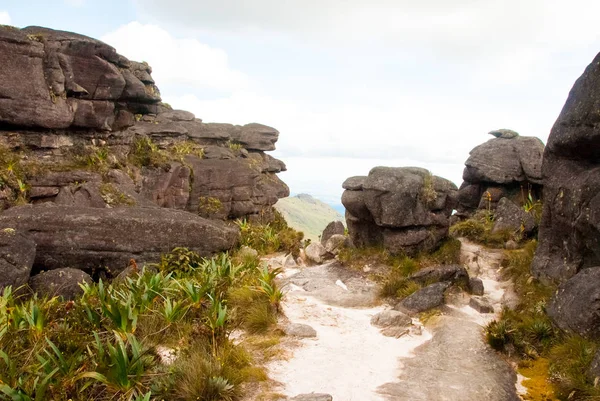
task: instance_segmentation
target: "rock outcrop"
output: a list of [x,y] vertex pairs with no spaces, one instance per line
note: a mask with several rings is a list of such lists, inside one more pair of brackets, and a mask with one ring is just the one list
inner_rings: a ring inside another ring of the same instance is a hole
[[7,286],[11,286],[16,289],[26,284],[30,276],[36,254],[36,244],[31,239],[11,228],[5,228],[0,231],[0,291]]
[[0,227],[16,228],[25,234],[37,244],[34,267],[40,270],[50,270],[68,267],[80,269],[90,273],[101,270],[117,276],[127,265],[133,257],[139,264],[159,260],[160,254],[170,252],[174,246],[186,247],[204,256],[233,247],[238,239],[238,230],[224,222],[205,219],[186,212],[162,208],[92,208],[56,206],[50,205],[30,205],[11,208],[0,215]]
[[346,209],[346,222],[352,242],[356,246],[382,245],[391,252],[396,254],[400,253],[413,254],[420,251],[429,251],[436,248],[442,239],[447,236],[450,216],[456,205],[456,186],[446,179],[432,175],[425,169],[413,167],[394,168],[388,167],[374,167],[366,177],[351,177],[343,183],[344,192],[342,196],[342,202]]
[[600,53],[575,83],[561,112],[551,131],[545,151],[542,169],[544,189],[544,204],[538,239],[539,243],[532,266],[533,275],[545,281],[563,282],[578,273],[581,269],[600,265],[600,124],[600,108]]
[[539,199],[541,194],[542,175],[541,169],[544,146],[540,139],[533,137],[519,136],[514,131],[506,130],[497,130],[490,133],[499,135],[474,148],[466,162],[463,174],[463,182],[458,193],[458,203],[457,214],[464,217],[468,217],[478,209],[495,209],[501,198],[505,197],[518,202],[524,202],[530,191],[535,199]]
[[[132,258],[139,262],[156,261],[160,254],[182,245],[205,255],[232,247],[237,241],[237,229],[229,227],[223,220],[239,218],[268,219],[273,203],[289,194],[288,188],[276,175],[285,169],[284,163],[264,153],[274,149],[279,133],[275,128],[253,123],[242,126],[204,122],[188,111],[174,110],[162,102],[149,65],[131,61],[103,42],[78,34],[37,27],[17,28],[0,26],[0,132],[0,207],[7,210],[0,217],[0,229],[9,228],[25,233],[37,246],[33,271],[62,268],[79,268],[91,273],[108,267],[111,274],[119,274]],[[37,205],[22,208],[13,206],[26,203]],[[52,203],[57,207],[43,207],[44,203]],[[13,286],[24,281],[14,278]]]

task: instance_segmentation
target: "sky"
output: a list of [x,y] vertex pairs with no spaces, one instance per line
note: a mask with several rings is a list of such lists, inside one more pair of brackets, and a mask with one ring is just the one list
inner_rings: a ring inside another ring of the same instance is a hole
[[365,175],[375,166],[421,166],[460,185],[464,163],[471,149],[491,138],[486,132],[506,127],[528,136],[537,136],[545,142],[573,84],[600,50],[600,3],[596,0],[252,0],[101,0],[0,0],[0,23],[21,27],[36,25],[77,32],[103,40],[129,59],[149,62],[164,101],[176,108],[189,110],[204,121],[242,124],[257,122],[277,128],[281,132],[276,150],[270,154],[284,161],[289,169],[280,175],[293,194],[308,193],[332,205],[340,205],[341,184],[348,176]]

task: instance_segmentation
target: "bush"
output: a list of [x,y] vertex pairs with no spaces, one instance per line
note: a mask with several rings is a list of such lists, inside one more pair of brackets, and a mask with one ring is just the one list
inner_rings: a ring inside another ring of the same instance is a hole
[[279,212],[274,211],[274,218],[271,222],[263,224],[257,223],[253,223],[247,220],[237,220],[236,223],[240,229],[241,234],[240,245],[247,246],[256,250],[263,255],[281,251],[282,252],[291,253],[294,257],[298,257],[304,234],[289,227],[284,219]]

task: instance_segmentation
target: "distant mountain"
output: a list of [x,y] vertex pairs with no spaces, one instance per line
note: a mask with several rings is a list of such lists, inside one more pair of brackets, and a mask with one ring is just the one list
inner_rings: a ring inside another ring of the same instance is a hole
[[305,238],[309,238],[313,241],[317,241],[323,230],[329,222],[337,220],[341,221],[345,223],[344,217],[336,210],[327,204],[307,194],[300,194],[296,196],[280,199],[274,206],[284,217],[290,226],[297,230],[304,232]]

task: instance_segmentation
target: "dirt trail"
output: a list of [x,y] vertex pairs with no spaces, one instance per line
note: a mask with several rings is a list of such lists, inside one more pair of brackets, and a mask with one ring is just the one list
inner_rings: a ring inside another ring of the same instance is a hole
[[[289,396],[313,392],[331,394],[336,401],[464,400],[518,400],[515,389],[516,376],[510,367],[485,344],[482,326],[495,317],[495,314],[481,314],[468,306],[468,295],[454,295],[442,309],[443,314],[430,320],[424,328],[416,318],[410,333],[399,338],[385,337],[369,323],[372,316],[391,306],[377,305],[375,284],[358,274],[333,263],[300,269],[286,269],[283,279],[287,293],[283,309],[290,322],[308,324],[316,330],[318,337],[294,340],[289,338],[284,345],[292,355],[288,360],[273,361],[268,367],[270,376],[282,385],[274,390]],[[485,294],[499,313],[503,302],[510,302],[510,285],[499,281],[497,273],[501,256],[500,251],[490,251],[465,241],[462,248],[462,258],[471,276],[479,276],[484,282]]]

